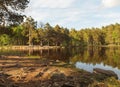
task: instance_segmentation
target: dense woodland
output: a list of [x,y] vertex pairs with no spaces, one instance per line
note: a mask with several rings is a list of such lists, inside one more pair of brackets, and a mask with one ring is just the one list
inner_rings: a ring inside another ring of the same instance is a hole
[[101,27],[103,28],[92,28],[80,29],[80,30],[64,28],[58,25],[54,26],[54,27],[52,26],[48,23],[45,24],[41,23],[37,24],[37,22],[35,22],[33,18],[29,17],[25,19],[27,20],[26,21],[18,25],[13,25],[5,26],[5,27],[1,25],[0,28],[0,44],[1,46],[6,45],[32,45],[49,46],[84,46],[88,45],[92,46],[101,45],[111,45],[109,44],[119,45],[120,43],[120,24],[116,23],[117,24],[113,24],[106,26]]
[[[58,25],[54,26],[54,27],[52,26],[48,23],[45,24],[41,23],[38,24],[33,18],[29,17],[25,17],[27,16],[21,14],[22,10],[23,12],[28,5],[29,1],[30,0],[0,0],[0,44],[1,46],[6,45],[30,45],[51,46],[84,46],[91,45],[89,46],[102,45],[110,45],[108,44],[119,45],[120,43],[120,24],[117,23],[102,27],[103,28],[90,28],[75,30],[77,29],[70,29],[62,27]],[[26,18],[26,21],[22,21]]]

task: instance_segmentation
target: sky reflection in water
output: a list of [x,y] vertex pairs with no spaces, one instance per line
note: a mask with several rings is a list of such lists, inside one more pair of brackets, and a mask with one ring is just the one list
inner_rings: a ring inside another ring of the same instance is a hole
[[120,78],[120,70],[116,67],[117,68],[110,67],[112,66],[105,65],[102,63],[93,65],[92,63],[90,64],[88,63],[76,62],[75,66],[77,67],[75,68],[79,68],[90,72],[93,72],[94,67],[95,68],[99,68],[107,70],[111,70],[115,72],[118,76],[119,80]]

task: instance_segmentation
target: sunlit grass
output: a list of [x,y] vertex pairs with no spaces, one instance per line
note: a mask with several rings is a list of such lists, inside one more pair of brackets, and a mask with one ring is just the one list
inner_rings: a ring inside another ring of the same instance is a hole
[[31,55],[27,55],[23,57],[28,58],[42,58],[39,56],[35,56]]
[[110,77],[112,78],[108,78],[102,81],[103,82],[93,81],[95,82],[90,85],[88,86],[91,87],[120,87],[120,81],[115,79],[114,77]]

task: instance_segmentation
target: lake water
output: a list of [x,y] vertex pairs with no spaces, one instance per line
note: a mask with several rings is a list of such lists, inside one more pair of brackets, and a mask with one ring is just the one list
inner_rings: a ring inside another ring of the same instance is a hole
[[28,56],[43,58],[48,58],[52,60],[58,60],[71,64],[75,65],[76,69],[77,68],[83,69],[90,72],[93,72],[94,67],[95,68],[99,68],[107,70],[111,70],[115,72],[118,76],[120,80],[120,48],[114,47],[109,48],[101,47],[103,48],[99,47],[95,47],[83,48],[78,47],[76,48],[67,48],[63,49],[43,50],[25,50],[27,51],[19,50],[0,50],[0,55],[7,55],[24,56]]

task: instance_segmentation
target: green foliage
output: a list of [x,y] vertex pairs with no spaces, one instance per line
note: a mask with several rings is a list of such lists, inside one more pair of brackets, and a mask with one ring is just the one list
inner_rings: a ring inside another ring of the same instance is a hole
[[19,26],[12,27],[12,40],[14,41],[13,44],[15,45],[19,45],[23,44],[23,39],[24,41],[23,37],[24,39],[22,32],[23,32],[23,28],[20,24]]
[[[43,45],[54,46],[87,46],[85,45],[91,46],[106,45],[106,44],[110,45],[112,44],[116,45],[120,45],[120,24],[115,24],[110,25],[100,28],[93,28],[89,29],[89,28],[78,30],[72,29],[70,30],[66,28],[61,27],[58,25],[57,25],[54,27],[53,27],[48,23],[47,23],[41,27],[36,27],[37,25],[33,18],[29,17],[30,18],[27,18],[25,22],[20,25],[15,26],[3,27],[1,25],[0,30],[0,35],[6,34],[9,39],[10,37],[12,45],[38,45],[45,46]],[[5,41],[1,41],[2,44]]]
[[101,82],[95,81],[93,81],[95,82],[90,85],[88,86],[91,87],[120,87],[120,82],[119,81],[112,77],[110,78],[108,78]]
[[26,8],[28,3],[29,3],[29,0],[0,0],[0,25],[6,26],[4,25],[9,24],[19,24],[23,21],[24,15],[22,15],[21,16],[20,11],[22,11]]
[[10,39],[8,35],[4,34],[2,35],[0,35],[0,44],[1,46],[5,45],[9,45],[10,43]]
[[112,24],[103,28],[103,30],[106,34],[106,35],[105,39],[107,44],[111,44],[120,45],[120,24],[117,23],[113,25],[114,24]]
[[36,30],[36,23],[32,17],[28,17],[24,23],[22,25],[24,29],[23,32],[22,32],[25,37],[28,38],[28,42],[26,42],[30,45],[33,45],[34,40],[37,35],[36,32],[35,28]]

